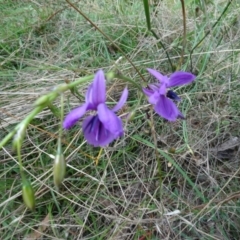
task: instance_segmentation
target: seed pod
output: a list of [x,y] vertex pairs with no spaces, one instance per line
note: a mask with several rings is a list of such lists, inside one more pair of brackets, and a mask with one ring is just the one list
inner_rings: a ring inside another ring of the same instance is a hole
[[22,194],[25,205],[31,210],[33,210],[35,207],[35,200],[34,191],[32,187],[30,182],[26,179],[24,179],[22,185]]
[[63,155],[58,153],[55,158],[53,168],[54,185],[58,188],[59,188],[59,187],[62,183],[64,179],[66,171],[66,164],[65,159]]

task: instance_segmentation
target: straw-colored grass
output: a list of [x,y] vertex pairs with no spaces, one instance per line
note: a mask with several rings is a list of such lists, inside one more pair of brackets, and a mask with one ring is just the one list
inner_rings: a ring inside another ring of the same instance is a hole
[[[234,0],[216,26],[212,28],[226,6],[228,1],[185,1],[187,16],[187,41],[183,64],[179,66],[183,39],[182,14],[180,1],[152,1],[150,7],[153,28],[166,48],[174,66],[197,75],[197,81],[189,86],[176,89],[182,99],[179,107],[186,117],[185,121],[166,122],[152,111],[147,101],[133,85],[128,84],[130,94],[126,105],[120,115],[135,111],[135,118],[130,121],[125,121],[125,136],[102,150],[90,146],[84,141],[80,123],[69,131],[64,131],[62,145],[67,162],[67,174],[59,193],[53,185],[52,173],[53,157],[56,152],[60,121],[50,110],[45,109],[33,120],[28,128],[22,149],[23,164],[28,178],[33,185],[36,197],[36,209],[32,212],[26,209],[21,196],[21,181],[17,156],[10,142],[0,150],[0,231],[2,239],[141,239],[240,239],[239,143],[239,122],[240,96],[239,71],[240,5]],[[107,39],[65,1],[0,1],[1,23],[0,42],[0,140],[33,109],[33,104],[37,98],[53,90],[55,86],[91,74],[101,67],[105,71],[116,69],[136,82],[146,85],[123,54],[127,56],[141,73],[147,82],[155,81],[146,72],[147,67],[154,68],[165,74],[171,74],[171,68],[165,52],[159,45],[159,41],[147,32],[144,10],[142,1],[78,1],[74,3],[92,22],[121,48],[121,52]],[[108,82],[109,103],[117,101],[126,83],[118,79]],[[64,95],[65,113],[82,103],[80,99],[67,91]],[[211,32],[194,51],[190,60],[190,51],[204,36],[209,30]],[[78,86],[78,93],[84,96],[88,83]],[[59,109],[60,97],[53,104]],[[95,165],[95,159],[99,157],[99,164]]]

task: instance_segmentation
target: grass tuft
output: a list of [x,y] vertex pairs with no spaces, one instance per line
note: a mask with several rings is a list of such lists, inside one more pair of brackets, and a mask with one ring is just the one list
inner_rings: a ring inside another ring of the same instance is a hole
[[[25,173],[35,192],[36,202],[35,211],[31,212],[25,208],[21,194],[21,179],[17,155],[10,142],[0,150],[0,196],[0,230],[2,239],[133,239],[240,239],[239,221],[240,217],[239,160],[239,106],[240,32],[239,3],[232,1],[227,2],[222,0],[210,1],[185,1],[187,34],[183,65],[179,65],[183,44],[183,21],[180,1],[149,1],[149,9],[151,20],[151,27],[159,38],[165,49],[159,45],[159,40],[148,32],[143,1],[79,1],[74,3],[112,42],[104,36],[65,1],[0,1],[1,17],[0,50],[0,139],[4,138],[22,120],[30,113],[37,98],[49,92],[56,86],[93,73],[100,68],[106,71],[116,69],[139,85],[145,85],[153,81],[145,69],[154,68],[165,74],[170,74],[172,69],[166,56],[166,50],[174,66],[180,70],[191,71],[198,76],[194,84],[176,89],[182,99],[179,107],[186,117],[186,121],[167,122],[156,115],[151,116],[152,112],[146,100],[133,85],[129,85],[129,99],[120,116],[135,110],[135,117],[130,121],[125,121],[125,136],[104,149],[94,148],[86,144],[79,124],[69,131],[63,131],[62,146],[67,164],[66,176],[59,191],[54,187],[52,169],[59,133],[59,117],[47,109],[38,114],[28,127],[22,149],[22,160]],[[65,113],[82,103],[88,83],[79,86],[77,97],[69,91],[64,94],[64,109]],[[112,104],[118,100],[126,82],[115,79],[108,83],[108,101]],[[61,101],[58,99],[53,102],[54,109],[60,109]],[[142,78],[132,66],[129,59],[144,77]],[[100,162],[95,165],[96,158]]]

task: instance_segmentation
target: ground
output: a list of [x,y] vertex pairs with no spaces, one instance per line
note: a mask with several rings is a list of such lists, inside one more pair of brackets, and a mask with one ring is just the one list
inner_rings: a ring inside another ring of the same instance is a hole
[[[0,143],[36,107],[35,102],[38,98],[51,92],[62,84],[70,84],[101,69],[106,72],[113,71],[132,79],[133,83],[117,77],[107,82],[109,108],[117,102],[126,84],[129,90],[129,98],[123,109],[117,113],[123,119],[125,132],[124,136],[103,149],[87,144],[82,134],[81,121],[70,130],[62,130],[61,144],[67,164],[66,175],[61,187],[57,189],[53,182],[53,163],[61,128],[61,96],[53,101],[53,112],[47,107],[35,116],[28,127],[22,145],[21,152],[24,171],[34,190],[36,203],[34,211],[27,209],[22,198],[22,179],[20,174],[19,159],[11,139],[0,149],[0,188],[1,192],[0,213],[0,231],[2,239],[143,239],[240,239],[240,194],[239,179],[240,175],[239,148],[240,85],[239,80],[240,54],[240,5],[235,1],[218,0],[214,1],[200,0],[186,0],[186,37],[184,37],[181,1],[148,1],[152,28],[157,37],[148,31],[143,2],[138,0],[112,1],[108,0],[78,1],[72,2],[60,0],[56,1],[6,1],[0,0],[1,20],[0,49]],[[147,73],[146,68],[153,68],[168,76],[175,70],[191,72],[197,76],[193,84],[175,89],[182,99],[178,106],[185,116],[185,120],[179,119],[175,122],[168,122],[156,114],[144,95],[135,85],[142,87],[156,80]],[[86,81],[72,91],[64,91],[64,115],[74,108],[82,104],[87,87],[91,81]]]

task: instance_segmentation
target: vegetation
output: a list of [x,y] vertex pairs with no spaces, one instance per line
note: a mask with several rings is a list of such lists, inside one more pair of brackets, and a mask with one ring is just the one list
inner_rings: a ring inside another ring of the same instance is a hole
[[[79,123],[69,131],[60,129],[61,98],[55,98],[51,109],[45,108],[31,122],[27,129],[21,150],[23,169],[34,190],[36,202],[32,212],[23,204],[21,171],[17,152],[13,149],[11,140],[0,151],[0,231],[2,239],[137,239],[141,240],[170,239],[240,239],[240,189],[239,185],[240,169],[239,161],[240,125],[240,85],[239,80],[240,54],[240,4],[236,1],[185,0],[186,18],[186,36],[184,37],[182,8],[181,1],[149,1],[152,33],[148,28],[142,1],[134,0],[112,1],[108,0],[74,1],[74,7],[64,0],[54,1],[47,0],[31,1],[0,1],[1,23],[0,40],[0,134],[1,140],[17,126],[32,110],[36,99],[54,90],[56,86],[93,74],[99,69],[118,72],[144,87],[155,80],[147,73],[146,68],[153,68],[169,76],[175,69],[191,72],[198,77],[194,83],[176,90],[182,100],[179,107],[187,119],[168,122],[157,115],[134,84],[115,78],[108,82],[108,104],[114,107],[127,83],[130,96],[120,113],[124,122],[125,135],[105,148],[94,148],[86,143]],[[67,163],[65,178],[59,190],[53,185],[53,164],[61,134],[61,147]],[[64,92],[64,114],[83,103],[89,80],[73,90]],[[128,119],[128,114],[135,115]]]

